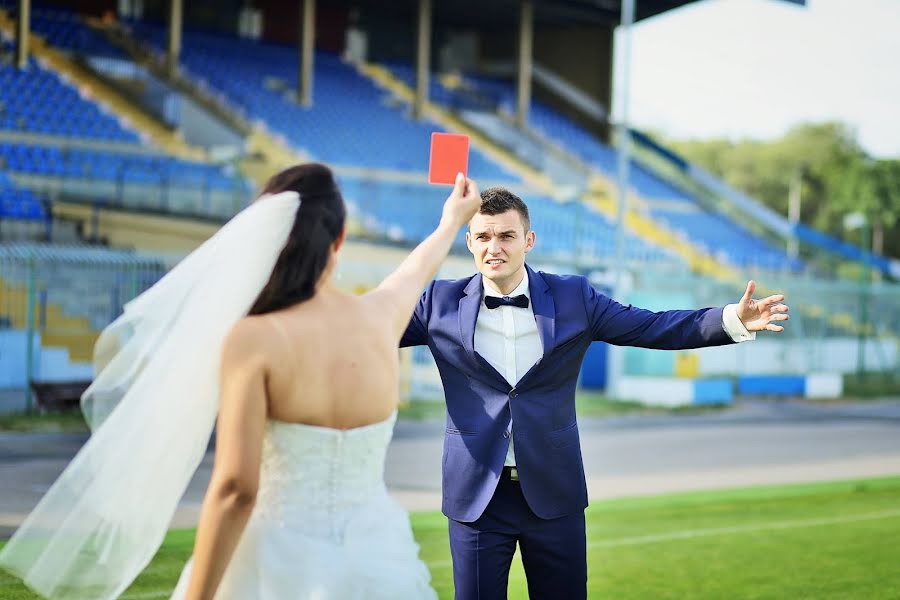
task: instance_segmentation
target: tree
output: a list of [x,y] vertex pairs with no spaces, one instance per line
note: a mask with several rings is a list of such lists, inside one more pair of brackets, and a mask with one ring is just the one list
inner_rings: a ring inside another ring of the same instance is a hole
[[843,218],[847,213],[861,211],[866,215],[873,228],[874,247],[886,255],[900,258],[900,159],[874,160],[869,158],[857,142],[855,132],[846,125],[834,122],[804,124],[794,127],[780,139],[769,141],[745,140],[734,142],[722,139],[683,141],[670,141],[670,145],[688,159],[720,177],[734,187],[759,200],[781,214],[787,215],[790,182],[799,172],[801,179],[801,222],[856,244],[856,235],[843,231]]

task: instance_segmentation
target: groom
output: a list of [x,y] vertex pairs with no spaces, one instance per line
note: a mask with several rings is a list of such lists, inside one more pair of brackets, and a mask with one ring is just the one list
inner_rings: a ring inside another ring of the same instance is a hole
[[466,239],[480,274],[462,280],[434,280],[423,293],[400,346],[429,345],[444,385],[448,414],[443,453],[443,513],[448,517],[456,599],[506,599],[510,562],[519,543],[531,599],[585,599],[587,574],[584,510],[588,502],[575,410],[576,385],[585,352],[592,341],[660,349],[683,349],[722,345],[755,338],[755,331],[784,329],[773,322],[788,319],[782,295],[752,301],[753,281],[738,304],[692,311],[678,310],[657,313],[619,304],[594,290],[584,277],[534,272],[524,261],[535,242],[526,204],[508,190],[494,187],[483,192],[480,212],[470,221]]

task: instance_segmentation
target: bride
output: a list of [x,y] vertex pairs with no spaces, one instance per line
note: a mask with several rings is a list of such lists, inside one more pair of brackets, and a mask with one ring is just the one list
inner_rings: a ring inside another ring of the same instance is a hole
[[345,206],[330,171],[321,164],[304,164],[287,169],[271,178],[260,197],[144,294],[127,305],[124,314],[103,332],[94,351],[100,373],[82,400],[94,434],[0,553],[0,565],[21,577],[32,589],[47,597],[97,600],[119,596],[152,558],[217,422],[215,463],[200,517],[194,551],[172,596],[178,599],[391,598],[435,598],[427,569],[420,559],[406,512],[388,496],[383,479],[384,455],[392,434],[398,399],[398,343],[424,286],[434,276],[459,231],[481,205],[476,183],[460,175],[444,206],[440,225],[373,291],[359,298],[337,291],[331,279],[344,237]]

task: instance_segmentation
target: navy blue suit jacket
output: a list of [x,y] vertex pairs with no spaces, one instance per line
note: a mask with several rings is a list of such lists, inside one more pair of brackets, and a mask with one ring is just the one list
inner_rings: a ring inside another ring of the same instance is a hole
[[483,293],[481,274],[466,279],[433,281],[422,295],[400,346],[429,345],[442,378],[448,413],[443,453],[443,513],[456,521],[471,522],[480,517],[494,493],[507,454],[512,422],[515,430],[515,453],[522,491],[533,512],[546,520],[582,510],[587,506],[587,492],[575,411],[575,390],[584,354],[592,341],[659,349],[686,349],[732,343],[722,326],[722,308],[653,312],[620,304],[594,290],[585,277],[535,272],[527,267],[532,307],[543,348],[543,357],[513,386],[474,350],[474,331]]

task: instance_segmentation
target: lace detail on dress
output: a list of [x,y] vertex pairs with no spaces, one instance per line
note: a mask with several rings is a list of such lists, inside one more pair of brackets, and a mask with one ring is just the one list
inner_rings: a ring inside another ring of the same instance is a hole
[[328,428],[269,420],[263,442],[259,490],[255,512],[259,518],[273,521],[309,536],[341,543],[345,540],[347,528],[360,508],[387,495],[383,478],[386,449],[392,435],[396,411],[386,421],[344,431]]
[[[221,581],[215,600],[323,600],[437,600],[428,569],[420,559],[407,513],[388,495],[383,480],[384,460],[396,417],[396,411],[387,421],[346,431],[273,421],[267,424],[261,461],[260,488],[254,510]],[[172,596],[173,600],[186,600],[192,565],[189,561]]]

